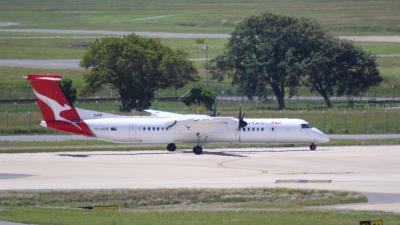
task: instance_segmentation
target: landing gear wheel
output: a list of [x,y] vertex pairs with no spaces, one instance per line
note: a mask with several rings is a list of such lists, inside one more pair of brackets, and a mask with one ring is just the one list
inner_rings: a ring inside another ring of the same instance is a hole
[[176,150],[176,145],[173,143],[169,143],[166,148],[168,151],[172,152]]
[[193,147],[193,154],[194,152],[197,156],[198,155],[202,154],[202,147],[199,145],[195,145],[197,146]]
[[313,143],[309,146],[310,150],[316,150],[317,146]]

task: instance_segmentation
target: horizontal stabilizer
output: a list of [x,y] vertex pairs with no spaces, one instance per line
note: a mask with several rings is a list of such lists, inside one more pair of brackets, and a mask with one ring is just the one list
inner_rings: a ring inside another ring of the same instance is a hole
[[79,108],[75,108],[80,118],[84,120],[93,119],[110,118],[126,118],[130,116],[128,116],[112,114],[101,112],[89,110]]

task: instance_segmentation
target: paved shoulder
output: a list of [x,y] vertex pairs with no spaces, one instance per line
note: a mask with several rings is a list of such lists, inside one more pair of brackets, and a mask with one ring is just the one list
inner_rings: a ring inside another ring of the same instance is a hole
[[84,136],[74,135],[11,135],[9,136],[0,136],[0,142],[51,142],[66,141],[87,140],[94,140],[95,138],[88,137]]
[[10,222],[4,221],[0,221],[0,225],[30,225],[28,224],[20,223]]

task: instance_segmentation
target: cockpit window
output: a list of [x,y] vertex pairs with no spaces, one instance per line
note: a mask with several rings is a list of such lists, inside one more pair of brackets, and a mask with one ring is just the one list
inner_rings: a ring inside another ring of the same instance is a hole
[[306,128],[313,128],[313,125],[309,124],[301,124],[301,128],[305,129]]

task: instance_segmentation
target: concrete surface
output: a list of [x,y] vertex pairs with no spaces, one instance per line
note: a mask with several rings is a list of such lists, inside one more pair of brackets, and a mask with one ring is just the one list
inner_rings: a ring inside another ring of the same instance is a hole
[[[203,155],[195,155],[189,150],[178,151],[174,153],[162,151],[102,152],[83,152],[12,154],[0,154],[0,172],[10,174],[28,174],[33,176],[17,177],[13,179],[0,179],[0,190],[78,189],[131,188],[202,188],[279,187],[336,190],[344,190],[368,193],[375,193],[377,200],[367,204],[359,204],[333,207],[340,208],[359,208],[400,212],[400,197],[388,201],[391,197],[384,198],[378,194],[400,195],[400,145],[396,146],[349,146],[321,147],[316,151],[310,151],[305,148],[273,148],[221,149],[210,150],[206,149]],[[303,182],[292,182],[297,179]]]
[[[28,29],[18,29],[0,29],[0,32],[7,33],[38,33],[61,34],[90,35],[109,36],[119,36],[128,35],[133,33],[142,36],[152,38],[182,38],[189,39],[206,38],[225,39],[230,38],[231,35],[226,33],[186,33],[164,32],[146,32],[124,31],[100,30],[90,30],[68,29],[34,29],[36,28]],[[400,43],[400,36],[392,35],[371,35],[367,36],[336,36],[340,39],[343,39],[360,42],[371,42],[394,43]],[[8,21],[6,25],[9,25]]]
[[28,224],[18,223],[14,222],[0,221],[0,225],[30,225]]

